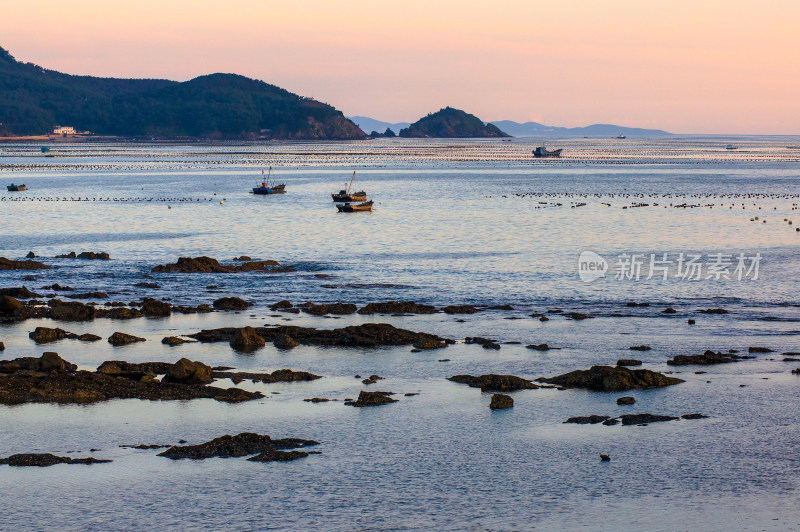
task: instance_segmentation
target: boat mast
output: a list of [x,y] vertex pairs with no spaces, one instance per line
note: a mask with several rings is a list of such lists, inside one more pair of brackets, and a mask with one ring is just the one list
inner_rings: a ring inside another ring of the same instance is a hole
[[356,172],[357,171],[354,171],[350,182],[347,187],[346,193],[349,195],[355,178]]

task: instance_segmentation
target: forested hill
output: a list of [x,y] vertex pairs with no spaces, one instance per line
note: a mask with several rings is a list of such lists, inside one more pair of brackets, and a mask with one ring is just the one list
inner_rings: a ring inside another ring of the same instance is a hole
[[304,98],[273,85],[234,74],[215,74],[199,77],[186,82],[150,79],[123,79],[68,75],[31,64],[18,62],[5,50],[0,47],[0,130],[17,135],[31,135],[48,133],[54,125],[70,126],[100,135],[145,136],[182,136],[224,138],[250,138],[260,136],[284,139],[364,139],[364,133],[339,111],[329,105]]
[[446,107],[435,113],[430,114],[422,118],[408,127],[400,131],[399,136],[404,137],[458,138],[505,137],[510,136],[492,124],[486,124],[478,117],[457,109]]

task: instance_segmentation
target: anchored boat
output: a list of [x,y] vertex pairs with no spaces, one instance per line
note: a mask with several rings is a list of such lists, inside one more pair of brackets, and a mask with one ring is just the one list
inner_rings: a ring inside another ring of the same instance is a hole
[[561,157],[562,149],[548,150],[543,146],[540,146],[533,150],[533,155],[538,158],[548,158]]
[[336,193],[331,194],[332,198],[334,202],[342,202],[346,203],[353,202],[362,202],[366,201],[367,196],[365,191],[351,192],[352,186],[354,182],[356,172],[354,171],[350,181],[346,186],[346,188]]
[[265,177],[263,169],[262,170],[262,183],[258,186],[252,189],[253,194],[260,195],[282,194],[285,193],[285,184],[277,184],[270,180],[272,168],[270,165],[269,172]]
[[27,190],[27,188],[25,184],[16,185],[12,183],[12,184],[7,186],[7,190],[10,192],[17,191],[23,191]]
[[351,212],[372,211],[373,202],[372,200],[366,202],[354,204],[353,203],[337,204],[337,208],[339,212],[344,212],[349,213]]

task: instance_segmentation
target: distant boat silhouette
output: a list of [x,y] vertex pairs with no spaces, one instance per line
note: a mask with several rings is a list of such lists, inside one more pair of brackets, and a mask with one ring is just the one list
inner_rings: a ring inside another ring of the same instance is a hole
[[561,157],[562,149],[548,150],[543,146],[540,146],[533,150],[533,155],[537,158],[554,158]]

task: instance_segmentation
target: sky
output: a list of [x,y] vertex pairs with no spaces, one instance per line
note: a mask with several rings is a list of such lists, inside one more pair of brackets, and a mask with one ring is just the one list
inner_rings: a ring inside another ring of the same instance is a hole
[[3,0],[0,6],[0,45],[22,61],[73,74],[184,80],[213,72],[232,72],[256,78],[334,105],[348,116],[361,115],[392,122],[412,121],[448,105],[490,120],[532,121],[568,127],[607,123],[696,134],[800,134],[800,0],[764,0],[758,3],[735,0],[547,0],[460,1],[440,0],[364,1],[336,0],[81,0],[77,2],[43,0]]

